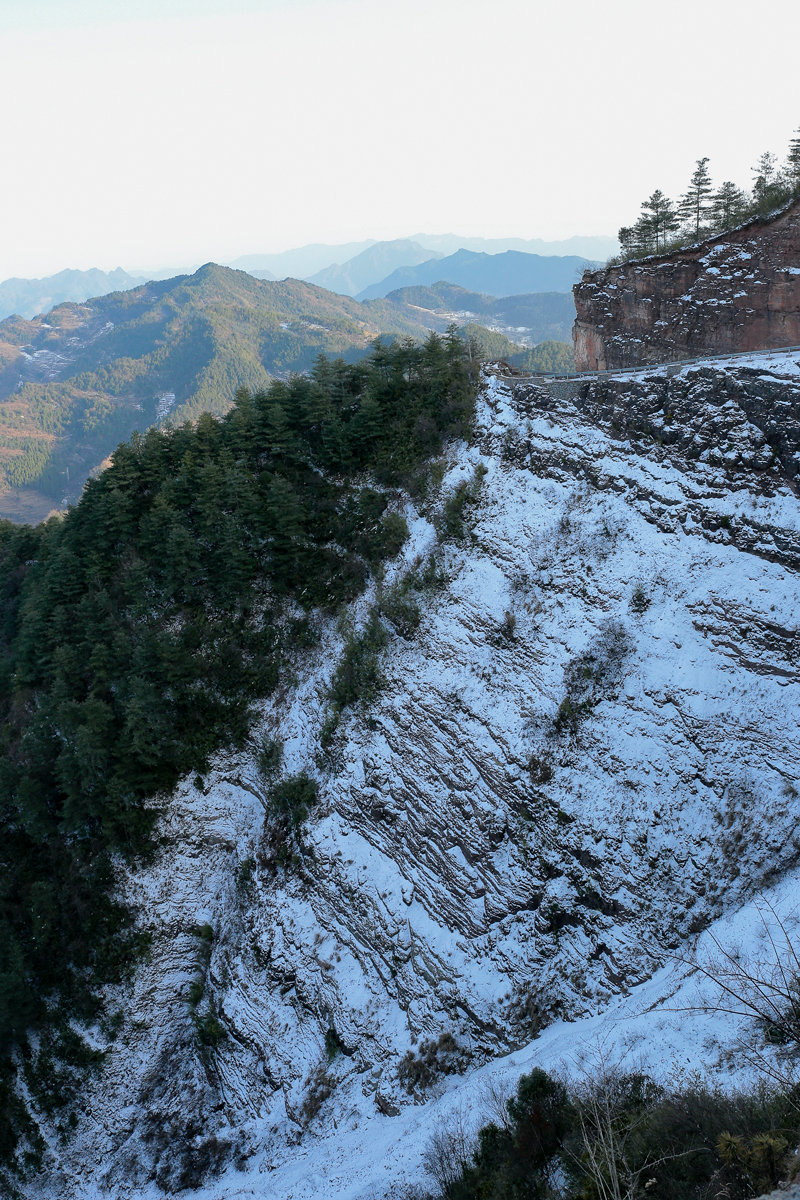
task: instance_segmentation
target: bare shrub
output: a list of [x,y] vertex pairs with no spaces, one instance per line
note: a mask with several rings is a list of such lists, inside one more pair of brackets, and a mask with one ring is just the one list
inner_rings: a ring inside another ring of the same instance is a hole
[[651,604],[652,597],[647,592],[643,584],[639,581],[636,585],[630,599],[629,605],[631,610],[635,613],[639,615],[643,614]]
[[574,1157],[591,1183],[591,1193],[599,1200],[639,1200],[654,1170],[667,1159],[654,1157],[648,1152],[643,1156],[637,1142],[653,1110],[662,1098],[662,1090],[644,1075],[629,1075],[601,1063],[600,1075],[585,1078],[573,1091],[571,1099],[575,1109],[579,1131],[578,1150]]
[[532,982],[516,982],[512,995],[505,1005],[505,1018],[511,1028],[517,1035],[515,1041],[522,1045],[539,1036],[543,1029],[547,1027],[558,1014],[560,1007],[558,1003],[552,1003]]
[[632,640],[622,622],[609,620],[602,625],[599,634],[582,653],[571,660],[564,671],[565,695],[560,705],[553,723],[555,734],[576,733],[580,723],[600,701],[616,694],[624,676],[624,665],[633,648]]
[[467,1126],[462,1111],[457,1111],[449,1116],[439,1127],[429,1141],[423,1154],[422,1161],[426,1171],[435,1180],[440,1196],[446,1200],[454,1194],[454,1190],[462,1179],[465,1169],[471,1161],[473,1144],[473,1136]]
[[451,1033],[443,1032],[437,1040],[432,1039],[422,1042],[416,1052],[408,1050],[398,1066],[397,1072],[399,1081],[409,1094],[428,1087],[441,1075],[463,1073],[469,1062],[469,1054],[460,1047]]
[[492,632],[489,639],[492,644],[498,646],[513,644],[516,640],[516,629],[517,621],[516,614],[511,610],[507,610],[504,615],[503,621],[498,624]]
[[508,1103],[515,1095],[515,1084],[491,1077],[482,1090],[482,1100],[485,1111],[495,1125],[504,1130],[510,1129],[511,1123],[508,1107]]
[[[140,1127],[146,1152],[127,1164],[131,1181],[138,1186],[143,1182],[143,1173],[169,1196],[186,1189],[199,1187],[207,1180],[220,1174],[237,1150],[236,1145],[220,1127],[219,1096],[210,1088],[192,1053],[191,1042],[184,1041],[171,1044],[149,1072],[138,1098],[139,1107],[144,1113]],[[180,1094],[180,1105],[175,1102],[176,1094]]]
[[533,753],[529,759],[528,766],[532,782],[538,785],[544,784],[550,781],[553,776],[553,771],[552,760],[547,754],[543,753],[539,754]]
[[310,1122],[318,1113],[324,1103],[331,1095],[335,1081],[327,1071],[324,1065],[320,1064],[312,1071],[307,1080],[306,1093],[300,1110],[303,1118],[306,1123]]
[[800,1061],[800,953],[797,934],[790,931],[788,920],[781,917],[768,899],[760,895],[755,902],[767,950],[767,955],[758,957],[735,946],[727,946],[709,930],[705,936],[712,943],[713,950],[706,955],[695,954],[678,958],[712,984],[716,994],[711,1000],[700,1002],[695,1008],[705,1012],[723,1012],[750,1019],[761,1034],[760,1042],[750,1041],[738,1047],[759,1072],[788,1091],[796,1086]]

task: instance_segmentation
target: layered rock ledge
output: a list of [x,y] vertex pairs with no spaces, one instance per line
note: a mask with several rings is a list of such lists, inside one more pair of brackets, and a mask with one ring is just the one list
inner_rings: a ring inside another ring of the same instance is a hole
[[702,355],[777,348],[800,345],[800,198],[772,218],[760,219],[689,249],[614,266],[585,275],[573,289],[577,313],[573,334],[577,370],[603,370],[665,362]]

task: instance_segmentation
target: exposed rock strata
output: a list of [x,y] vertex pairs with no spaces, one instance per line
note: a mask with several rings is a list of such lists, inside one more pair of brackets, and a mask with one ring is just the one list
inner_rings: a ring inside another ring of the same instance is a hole
[[[763,454],[764,435],[744,411],[756,401],[740,378],[695,373],[670,383],[676,445],[661,445],[652,432],[661,411],[661,378],[559,401],[531,385],[489,382],[480,406],[478,444],[453,451],[445,492],[482,462],[488,470],[468,541],[444,549],[448,585],[428,602],[413,640],[394,639],[383,660],[385,686],[372,709],[345,715],[338,752],[327,765],[317,757],[325,688],[341,648],[340,634],[326,627],[321,646],[298,657],[293,684],[263,706],[260,731],[285,738],[287,773],[308,769],[320,779],[321,801],[308,823],[306,852],[296,872],[273,874],[257,865],[265,792],[250,754],[219,760],[205,782],[186,780],[172,799],[159,861],[130,881],[154,942],[131,991],[117,997],[126,1017],[102,1076],[88,1093],[76,1141],[64,1148],[54,1139],[44,1196],[155,1197],[156,1178],[169,1190],[223,1164],[232,1175],[209,1185],[203,1197],[335,1195],[314,1166],[315,1145],[356,1144],[366,1122],[375,1146],[437,1089],[407,1095],[397,1074],[400,1061],[419,1039],[453,1035],[467,1070],[525,1044],[552,1020],[587,1018],[647,978],[692,934],[797,863],[800,658],[798,646],[800,508],[781,458]],[[601,655],[608,666],[585,719],[558,732],[555,719],[586,653]],[[228,1035],[213,1048],[198,1043],[186,997],[198,977],[205,983],[200,1013],[213,1012]],[[789,363],[766,381],[772,405],[795,405],[800,372]],[[343,1195],[384,1196],[392,1191],[391,1169],[375,1163],[383,1188],[352,1189],[346,1155],[337,1151]],[[406,560],[435,543],[433,527],[409,508],[413,534]],[[214,930],[206,964],[198,928],[207,922]],[[342,1051],[328,1062],[325,1040],[334,1032]],[[728,472],[723,461],[729,439],[737,454]],[[290,1174],[299,1160],[309,1163],[302,1180]]]
[[752,223],[690,249],[625,264],[586,274],[573,289],[577,313],[573,334],[577,370],[602,370],[670,361],[694,356],[800,345],[800,199],[774,217]]

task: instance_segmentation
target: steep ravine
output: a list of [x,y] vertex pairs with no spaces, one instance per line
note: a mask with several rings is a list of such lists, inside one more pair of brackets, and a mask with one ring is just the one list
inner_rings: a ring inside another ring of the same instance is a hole
[[[443,495],[482,462],[486,471],[465,542],[441,547],[447,585],[424,600],[421,626],[409,641],[395,634],[382,656],[384,688],[368,712],[347,711],[327,761],[318,752],[327,686],[342,640],[333,625],[295,663],[296,683],[264,705],[258,732],[285,740],[285,773],[308,769],[320,782],[320,801],[306,829],[307,851],[296,871],[276,873],[258,863],[265,789],[252,755],[219,759],[205,780],[185,780],[172,799],[156,864],[128,881],[154,941],[130,992],[120,993],[121,1031],[101,1075],[89,1085],[77,1135],[64,1147],[54,1140],[48,1172],[31,1196],[157,1196],[203,1180],[203,1197],[390,1195],[394,1175],[414,1177],[429,1123],[423,1101],[459,1095],[469,1108],[492,1059],[517,1073],[554,1039],[584,1038],[602,1014],[655,974],[695,933],[780,881],[798,859],[800,506],[786,456],[762,453],[765,437],[737,397],[736,377],[720,368],[716,377],[686,372],[669,382],[684,407],[670,422],[695,431],[667,446],[651,428],[668,383],[656,373],[567,401],[525,383],[485,382],[476,445],[451,449]],[[410,1096],[398,1080],[398,1065],[415,1042],[450,1034],[439,1059],[453,1074]],[[789,359],[758,370],[771,405],[796,417],[800,367]],[[437,543],[433,524],[409,506],[410,539],[394,575]],[[215,1014],[226,1036],[200,1044],[187,999],[192,981],[204,984],[197,1015]],[[720,1046],[706,1039],[702,1053],[720,1071]],[[670,989],[659,981],[650,1000],[658,1006]],[[388,1148],[402,1128],[405,1150]],[[701,427],[710,446],[691,445]]]

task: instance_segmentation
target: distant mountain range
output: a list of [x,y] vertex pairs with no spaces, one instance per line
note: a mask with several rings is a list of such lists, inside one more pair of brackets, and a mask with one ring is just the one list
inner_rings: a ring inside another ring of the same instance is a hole
[[550,241],[542,239],[465,237],[452,234],[435,235],[415,234],[411,239],[424,247],[446,256],[460,249],[496,254],[511,250],[547,256],[577,255],[595,261],[604,261],[619,252],[619,243],[615,237],[602,235],[594,236],[575,235],[563,240]]
[[[412,249],[412,254],[416,254],[419,247],[430,252],[421,258],[408,258],[395,262],[382,273],[361,284],[355,294],[371,283],[376,283],[399,266],[408,266],[440,256],[448,256],[461,249],[497,255],[509,250],[546,256],[579,256],[594,261],[604,261],[619,251],[618,239],[608,236],[575,236],[561,240],[511,238],[485,238],[448,233],[439,235],[419,233],[407,238],[385,241],[368,240],[341,244],[313,244],[273,254],[252,254],[239,257],[227,265],[253,273],[267,270],[275,278],[295,277],[320,282],[315,276],[331,267],[344,268],[369,249],[377,248],[375,261],[379,261],[382,246],[388,255],[404,246]],[[330,283],[322,283],[334,290]]]
[[372,238],[363,241],[340,244],[310,244],[278,253],[254,254],[242,256],[229,263],[230,267],[252,273],[256,271],[270,271],[273,278],[283,279],[288,277],[306,279],[331,265],[344,263],[376,243]]
[[[163,421],[192,419],[205,411],[223,413],[232,404],[237,388],[262,389],[270,379],[309,369],[320,352],[354,359],[362,355],[377,336],[424,338],[431,329],[443,331],[453,320],[477,333],[492,354],[517,355],[526,365],[568,362],[572,297],[558,293],[496,299],[452,285],[405,289],[388,297],[359,302],[303,281],[260,281],[245,272],[209,263],[191,275],[146,284],[79,303],[65,303],[31,320],[15,315],[0,322],[0,517],[35,521],[79,495],[84,482],[122,440]],[[531,357],[524,348],[549,339],[563,343]]]
[[[244,255],[228,265],[262,280],[293,278],[305,279],[343,295],[363,296],[370,286],[387,283],[381,295],[400,286],[443,279],[485,292],[492,290],[479,280],[452,279],[446,274],[426,281],[415,278],[389,278],[396,270],[450,258],[461,249],[496,257],[510,251],[546,257],[585,256],[593,261],[605,259],[618,250],[616,239],[605,237],[575,237],[559,242],[514,238],[501,239],[419,234],[414,237],[387,241],[370,240],[340,244],[313,244],[278,253]],[[0,283],[0,319],[15,314],[29,319],[66,301],[80,302],[95,296],[136,287],[147,281],[158,281],[196,272],[197,265],[132,271],[66,270],[42,279],[13,278]],[[523,284],[514,291],[568,290],[556,284],[531,288]]]
[[384,297],[398,288],[421,285],[427,286],[442,281],[459,285],[472,291],[498,297],[537,292],[569,292],[583,270],[592,265],[589,260],[576,256],[544,256],[509,250],[495,255],[462,249],[447,257],[431,260],[416,266],[401,267],[382,280],[362,290],[356,298],[363,300]]
[[244,272],[208,263],[194,274],[123,290],[81,304],[65,303],[30,321],[14,315],[0,323],[0,516],[37,520],[66,499],[76,499],[85,479],[123,439],[169,417],[181,421],[206,411],[221,413],[231,406],[237,387],[264,388],[270,378],[308,369],[320,352],[356,359],[381,334],[422,338],[430,328],[444,329],[447,319],[380,299],[364,305],[302,281],[261,282]]
[[[309,281],[327,289],[345,295],[355,296],[371,285],[383,279],[398,268],[415,266],[431,260],[432,255],[430,250],[415,242],[407,239],[377,242],[343,264],[330,266],[310,277]],[[442,257],[435,253],[434,258]]]
[[38,279],[10,278],[0,284],[0,319],[15,314],[28,318],[47,311],[65,301],[81,302],[91,297],[111,292],[126,290],[140,285],[145,281],[143,277],[131,275],[122,269],[118,268],[110,272],[94,269],[84,271],[67,269],[51,276]]

